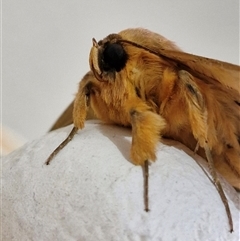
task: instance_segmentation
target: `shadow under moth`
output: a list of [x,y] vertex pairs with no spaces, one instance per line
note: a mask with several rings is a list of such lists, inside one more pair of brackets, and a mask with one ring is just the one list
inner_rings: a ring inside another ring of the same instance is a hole
[[207,161],[213,182],[224,204],[229,222],[230,232],[234,231],[231,213],[227,200],[218,177],[219,172],[235,189],[240,189],[240,127],[239,123],[240,111],[240,66],[183,52],[175,44],[158,34],[142,28],[124,30],[117,34],[111,34],[98,42],[94,38],[89,59],[90,71],[85,75],[80,83],[77,95],[74,101],[60,117],[51,129],[53,130],[73,123],[74,127],[69,135],[54,151],[46,161],[47,166],[56,154],[71,140],[78,130],[84,128],[84,121],[95,116],[107,123],[111,123],[132,128],[132,134],[131,159],[134,164],[142,166],[144,171],[144,194],[145,210],[148,211],[148,169],[149,161],[156,161],[155,150],[161,136],[181,142],[193,151],[201,156]]

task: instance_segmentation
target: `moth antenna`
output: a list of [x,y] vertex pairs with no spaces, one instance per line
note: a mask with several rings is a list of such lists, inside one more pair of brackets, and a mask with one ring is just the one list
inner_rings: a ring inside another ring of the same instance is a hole
[[93,37],[92,41],[93,43],[93,47],[91,49],[89,59],[89,64],[95,77],[98,81],[103,81],[102,76],[102,72],[99,67],[98,60],[98,56],[99,46],[96,40]]
[[77,127],[73,127],[73,128],[67,138],[54,150],[48,158],[45,163],[47,165],[49,165],[52,160],[60,151],[61,150],[71,141],[76,133],[77,133],[78,129]]
[[130,45],[134,46],[138,48],[143,49],[155,55],[159,56],[161,55],[157,52],[149,48],[139,44],[135,42],[123,39],[120,39],[115,42],[117,43],[126,43]]

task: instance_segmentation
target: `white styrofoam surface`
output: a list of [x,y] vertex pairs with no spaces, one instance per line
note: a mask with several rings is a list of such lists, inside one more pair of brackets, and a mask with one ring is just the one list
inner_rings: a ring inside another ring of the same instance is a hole
[[138,166],[134,166],[129,160],[129,155],[131,140],[131,134],[130,130],[118,127],[101,124],[95,121],[88,121],[84,129],[78,133],[65,149],[58,154],[49,166],[44,165],[46,158],[67,135],[72,127],[70,126],[48,134],[27,144],[23,147],[7,156],[3,160],[3,169],[2,222],[3,240],[69,240],[101,240],[128,241],[159,240],[168,241],[201,240],[205,241],[212,240],[239,240],[239,214],[238,197],[236,193],[228,184],[224,184],[233,218],[235,230],[231,235],[224,207],[216,190],[200,168],[193,159],[184,152],[172,146],[159,144],[158,151],[158,160],[150,166],[149,198],[151,211],[147,214],[144,210],[143,195],[143,176],[142,169]]

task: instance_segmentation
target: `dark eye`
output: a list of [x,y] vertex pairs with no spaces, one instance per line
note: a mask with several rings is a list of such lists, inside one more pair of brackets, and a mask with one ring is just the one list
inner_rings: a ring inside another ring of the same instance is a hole
[[102,54],[104,55],[102,56],[103,60],[102,67],[104,71],[114,70],[118,72],[122,70],[125,66],[128,57],[126,52],[122,46],[122,45],[114,43],[112,44],[108,44],[105,48]]

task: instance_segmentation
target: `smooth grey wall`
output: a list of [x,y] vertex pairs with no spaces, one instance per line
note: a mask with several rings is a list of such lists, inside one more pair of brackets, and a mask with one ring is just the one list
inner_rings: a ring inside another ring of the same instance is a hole
[[239,64],[239,0],[164,0],[124,0],[120,1],[110,0],[99,1],[95,0],[43,0],[39,1],[29,0],[2,0],[2,101],[2,121],[4,125],[12,128],[29,140],[45,134],[49,128],[64,109],[73,99],[77,89],[77,85],[80,79],[88,70],[88,58],[93,36],[98,40],[107,35],[129,27],[143,27],[157,32],[174,41],[185,51],[234,63]]

